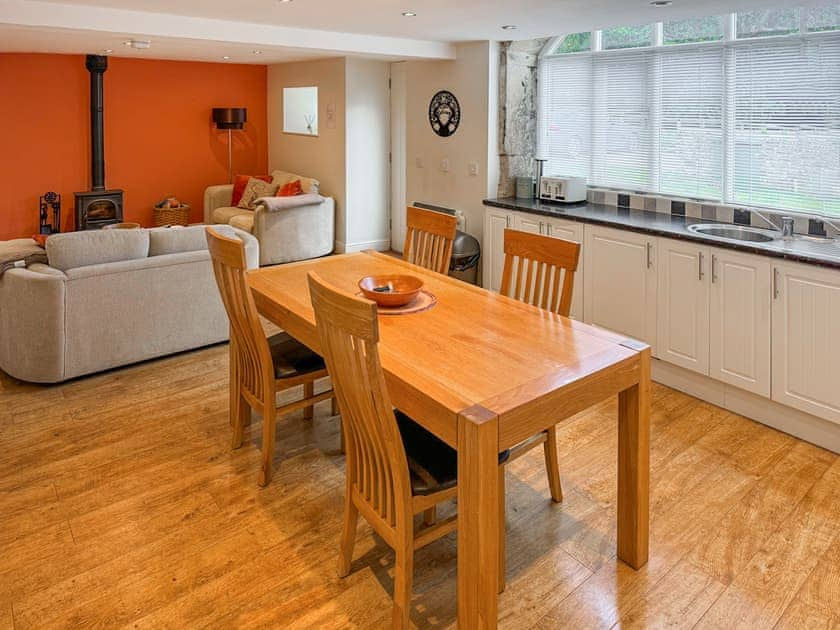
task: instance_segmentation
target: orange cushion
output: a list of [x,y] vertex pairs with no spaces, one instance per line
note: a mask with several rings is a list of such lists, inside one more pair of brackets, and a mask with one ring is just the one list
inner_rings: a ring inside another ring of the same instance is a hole
[[295,196],[303,194],[302,184],[300,180],[295,180],[284,185],[279,188],[276,196],[280,197]]
[[240,175],[236,175],[234,179],[233,189],[231,203],[231,207],[236,207],[241,199],[246,186],[249,179],[254,178],[270,183],[272,180],[272,176],[268,175],[262,176]]

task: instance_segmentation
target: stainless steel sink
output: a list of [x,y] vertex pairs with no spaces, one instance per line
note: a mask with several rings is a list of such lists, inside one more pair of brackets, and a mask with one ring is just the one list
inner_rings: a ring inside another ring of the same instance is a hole
[[763,229],[736,225],[712,224],[694,224],[688,226],[688,230],[695,233],[720,239],[745,242],[757,242],[759,243],[770,242],[781,238],[781,233]]

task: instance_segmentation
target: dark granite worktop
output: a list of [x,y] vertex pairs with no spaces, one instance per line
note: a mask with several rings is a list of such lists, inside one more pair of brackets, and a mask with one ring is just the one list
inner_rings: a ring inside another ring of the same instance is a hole
[[840,241],[818,242],[796,237],[789,239],[760,243],[723,240],[692,232],[687,229],[689,225],[700,223],[717,223],[712,220],[582,202],[575,204],[560,204],[512,198],[484,199],[484,205],[568,220],[600,225],[671,238],[694,241],[721,248],[736,250],[810,264],[840,269]]

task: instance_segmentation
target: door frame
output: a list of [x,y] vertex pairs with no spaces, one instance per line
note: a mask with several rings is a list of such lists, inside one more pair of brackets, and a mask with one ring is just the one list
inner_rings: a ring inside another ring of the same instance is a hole
[[390,66],[390,157],[391,179],[391,204],[390,215],[391,227],[390,231],[391,249],[398,252],[403,251],[406,227],[406,87],[406,62],[392,62]]

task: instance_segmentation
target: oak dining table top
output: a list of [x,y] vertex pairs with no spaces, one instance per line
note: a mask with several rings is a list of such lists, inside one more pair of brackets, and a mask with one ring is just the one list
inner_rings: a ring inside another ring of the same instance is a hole
[[420,312],[395,315],[379,313],[380,357],[392,401],[395,405],[459,451],[459,471],[459,626],[464,627],[494,627],[497,576],[489,565],[500,524],[485,506],[497,504],[496,469],[497,453],[612,395],[619,394],[618,556],[637,569],[647,561],[648,515],[649,385],[650,351],[645,345],[376,252],[357,252],[249,271],[248,279],[259,313],[317,352],[319,346],[306,275],[315,270],[326,282],[357,294],[359,280],[367,275],[410,274],[423,279],[424,289],[437,299],[433,307]]
[[[620,345],[624,338],[427,270],[380,252],[359,252],[250,271],[249,280],[259,311],[269,319],[278,310],[288,332],[317,351],[314,313],[309,300],[306,273],[315,269],[325,280],[345,290],[358,292],[357,284],[363,276],[403,272],[422,278],[425,290],[435,296],[437,303],[426,311],[401,315],[380,315],[380,356],[386,375],[400,375],[398,387],[417,388],[417,396],[432,398],[422,412],[433,412],[437,436],[455,445],[455,418],[462,410],[478,405],[503,416],[542,394],[586,377],[599,368],[635,358],[636,350]],[[502,449],[521,440],[503,441]],[[400,408],[410,414],[413,404]],[[395,385],[393,377],[388,379],[389,388]]]

